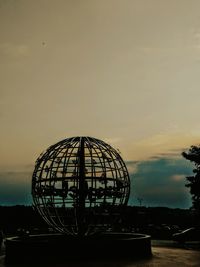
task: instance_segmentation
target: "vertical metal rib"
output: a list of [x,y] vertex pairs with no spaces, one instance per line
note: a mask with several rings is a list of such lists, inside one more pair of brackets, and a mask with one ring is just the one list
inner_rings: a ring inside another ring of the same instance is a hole
[[85,221],[85,193],[86,195],[85,189],[86,191],[85,184],[85,161],[84,142],[84,137],[80,137],[79,156],[79,189],[78,208],[78,234],[79,236],[83,236],[85,233],[85,226],[86,228]]

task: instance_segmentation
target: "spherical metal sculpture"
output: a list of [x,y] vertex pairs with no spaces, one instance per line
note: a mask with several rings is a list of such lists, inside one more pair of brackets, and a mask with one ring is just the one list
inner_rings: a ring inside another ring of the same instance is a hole
[[110,226],[116,218],[119,218],[119,208],[127,204],[130,190],[130,181],[128,172],[124,162],[118,152],[109,145],[102,141],[91,137],[73,137],[61,141],[51,146],[37,159],[32,179],[32,194],[34,205],[41,215],[49,225],[58,231],[64,233],[82,236],[94,233],[96,230],[103,229]]

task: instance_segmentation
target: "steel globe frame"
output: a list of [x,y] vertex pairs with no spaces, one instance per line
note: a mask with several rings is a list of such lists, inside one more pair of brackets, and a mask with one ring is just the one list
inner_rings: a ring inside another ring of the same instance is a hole
[[71,137],[63,140],[51,146],[37,159],[32,178],[32,194],[34,206],[48,224],[58,231],[64,233],[81,236],[87,235],[93,233],[98,230],[107,228],[120,217],[120,208],[127,204],[130,192],[130,180],[127,168],[123,160],[118,152],[108,144],[98,139],[90,137]]

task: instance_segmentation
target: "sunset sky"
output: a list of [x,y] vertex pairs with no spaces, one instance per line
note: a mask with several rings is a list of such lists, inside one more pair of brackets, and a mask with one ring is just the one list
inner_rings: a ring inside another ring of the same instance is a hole
[[17,0],[0,0],[0,161],[0,204],[26,204],[31,202],[30,191],[31,176],[35,160],[44,149],[60,140],[73,136],[87,135],[102,139],[121,151],[121,155],[126,161],[131,175],[132,187],[130,203],[137,204],[137,198],[142,196],[145,205],[160,205],[187,208],[191,205],[189,192],[185,185],[185,176],[191,173],[192,165],[181,157],[181,152],[188,149],[191,145],[200,143],[200,125],[199,121],[200,99],[200,0],[194,0],[83,0]]

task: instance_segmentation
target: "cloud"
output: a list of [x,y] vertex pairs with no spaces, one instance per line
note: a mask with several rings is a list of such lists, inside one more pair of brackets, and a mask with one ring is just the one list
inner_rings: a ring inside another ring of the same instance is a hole
[[5,43],[1,43],[0,46],[0,53],[5,56],[8,57],[17,59],[18,58],[24,57],[28,56],[29,52],[29,47],[27,45],[23,44],[19,44]]
[[[127,161],[126,164],[130,175],[131,183],[131,192],[129,202],[130,205],[139,205],[138,197],[143,199],[142,204],[146,206],[165,206],[173,208],[189,208],[191,205],[191,197],[188,190],[185,186],[186,181],[185,177],[192,173],[192,164],[183,158],[159,158],[143,161]],[[0,171],[0,205],[7,205],[26,204],[30,205],[32,203],[31,192],[31,166],[25,166],[24,171],[20,167],[18,171]]]
[[122,139],[118,137],[114,137],[112,138],[106,138],[102,139],[107,143],[112,144],[118,144],[121,140]]
[[[130,173],[131,183],[131,193],[129,201],[129,204],[134,205],[138,205],[138,198],[143,198],[143,204],[147,206],[166,206],[174,208],[189,208],[191,205],[191,197],[187,188],[185,187],[186,181],[185,177],[192,173],[192,166],[189,162],[184,159],[180,158],[159,158],[154,160],[142,161],[137,164],[136,173]],[[133,162],[133,167],[135,164]],[[131,164],[129,161],[129,165]]]
[[126,166],[128,170],[129,174],[132,174],[136,172],[137,170],[137,166],[139,163],[139,161],[126,161]]
[[8,205],[27,204],[31,204],[31,173],[29,172],[17,172],[11,171],[9,172],[0,172],[0,205]]
[[134,160],[142,160],[144,161],[150,159],[156,159],[161,158],[161,159],[166,157],[169,158],[175,157],[176,158],[180,156],[181,152],[188,148],[193,144],[198,144],[199,142],[199,135],[190,134],[176,133],[166,133],[168,132],[161,134],[157,134],[137,141],[137,142],[133,143],[129,142],[129,143],[126,147],[127,154],[127,158]]
[[185,180],[185,175],[177,174],[174,175],[173,176],[172,174],[171,179],[177,182],[182,181],[184,178]]

